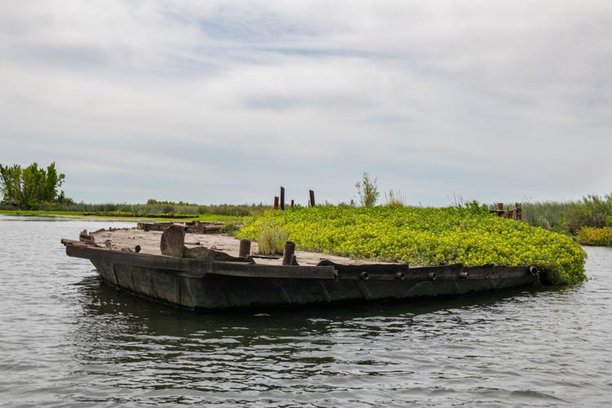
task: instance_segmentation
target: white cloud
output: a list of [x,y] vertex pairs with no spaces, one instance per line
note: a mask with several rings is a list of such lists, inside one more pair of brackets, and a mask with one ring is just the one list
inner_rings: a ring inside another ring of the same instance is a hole
[[452,193],[481,200],[570,199],[592,192],[602,194],[611,191],[610,173],[612,86],[608,77],[612,63],[612,10],[607,1],[577,2],[530,2],[528,6],[498,1],[375,2],[179,1],[173,2],[112,0],[83,2],[63,0],[0,5],[0,163],[55,162],[67,175],[66,192],[80,201],[142,201],[152,197],[208,202],[267,200],[281,183],[296,192],[316,188],[324,199],[347,202],[354,194],[354,183],[364,170],[377,177],[382,188],[401,190],[411,202],[447,204]]

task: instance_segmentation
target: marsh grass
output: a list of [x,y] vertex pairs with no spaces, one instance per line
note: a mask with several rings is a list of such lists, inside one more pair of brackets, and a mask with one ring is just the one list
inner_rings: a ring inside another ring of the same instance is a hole
[[406,205],[406,200],[404,196],[402,195],[400,191],[395,191],[391,189],[388,193],[385,193],[385,205],[391,207],[405,207]]
[[288,238],[288,233],[280,228],[272,224],[269,224],[262,227],[258,235],[256,240],[258,244],[259,254],[266,255],[282,254],[284,249],[284,245]]
[[593,227],[602,228],[608,226],[612,226],[612,193],[602,197],[595,195],[588,195],[579,201],[567,202],[555,202],[553,201],[545,202],[523,203],[523,220],[530,225],[541,227],[558,232],[575,235],[584,227]]

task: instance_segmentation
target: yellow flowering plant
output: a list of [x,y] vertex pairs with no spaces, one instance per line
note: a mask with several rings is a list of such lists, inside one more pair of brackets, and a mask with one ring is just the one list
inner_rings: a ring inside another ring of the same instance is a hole
[[580,246],[569,237],[521,222],[498,217],[479,207],[461,208],[422,208],[381,206],[375,207],[322,206],[307,208],[295,208],[284,211],[270,210],[248,222],[238,233],[238,237],[257,241],[270,226],[286,233],[289,240],[294,241],[299,249],[365,259],[402,262],[414,265],[437,265],[441,263],[461,263],[468,266],[492,264],[509,266],[536,265],[546,268],[552,281],[561,284],[570,284],[585,280],[584,265],[586,255]]

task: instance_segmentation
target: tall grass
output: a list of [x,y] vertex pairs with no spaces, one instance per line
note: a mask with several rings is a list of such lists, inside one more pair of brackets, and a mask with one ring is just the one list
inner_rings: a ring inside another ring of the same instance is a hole
[[524,203],[522,207],[523,209],[523,218],[528,224],[545,228],[554,231],[568,233],[575,235],[584,227],[593,227],[602,228],[608,226],[612,226],[612,193],[602,197],[595,195],[588,195],[579,201],[565,202],[558,202],[552,201],[546,202]]
[[261,229],[257,242],[258,242],[259,254],[267,255],[282,254],[285,243],[288,239],[288,233],[280,228],[272,224],[269,224]]
[[395,207],[405,207],[406,205],[406,200],[404,196],[398,190],[397,192],[391,189],[388,193],[385,193],[385,204],[386,206]]

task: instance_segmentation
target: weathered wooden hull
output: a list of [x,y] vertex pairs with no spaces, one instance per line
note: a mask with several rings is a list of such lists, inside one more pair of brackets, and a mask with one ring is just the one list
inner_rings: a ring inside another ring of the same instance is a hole
[[409,268],[405,265],[373,265],[353,266],[333,265],[307,266],[274,266],[232,262],[217,262],[115,251],[81,245],[66,245],[67,255],[88,259],[92,262],[103,279],[111,285],[135,294],[159,301],[191,309],[201,309],[205,310],[286,305],[301,305],[321,303],[350,302],[442,296],[455,296],[539,284],[540,272],[534,267],[501,267],[497,266],[465,267],[457,265],[417,268]]

